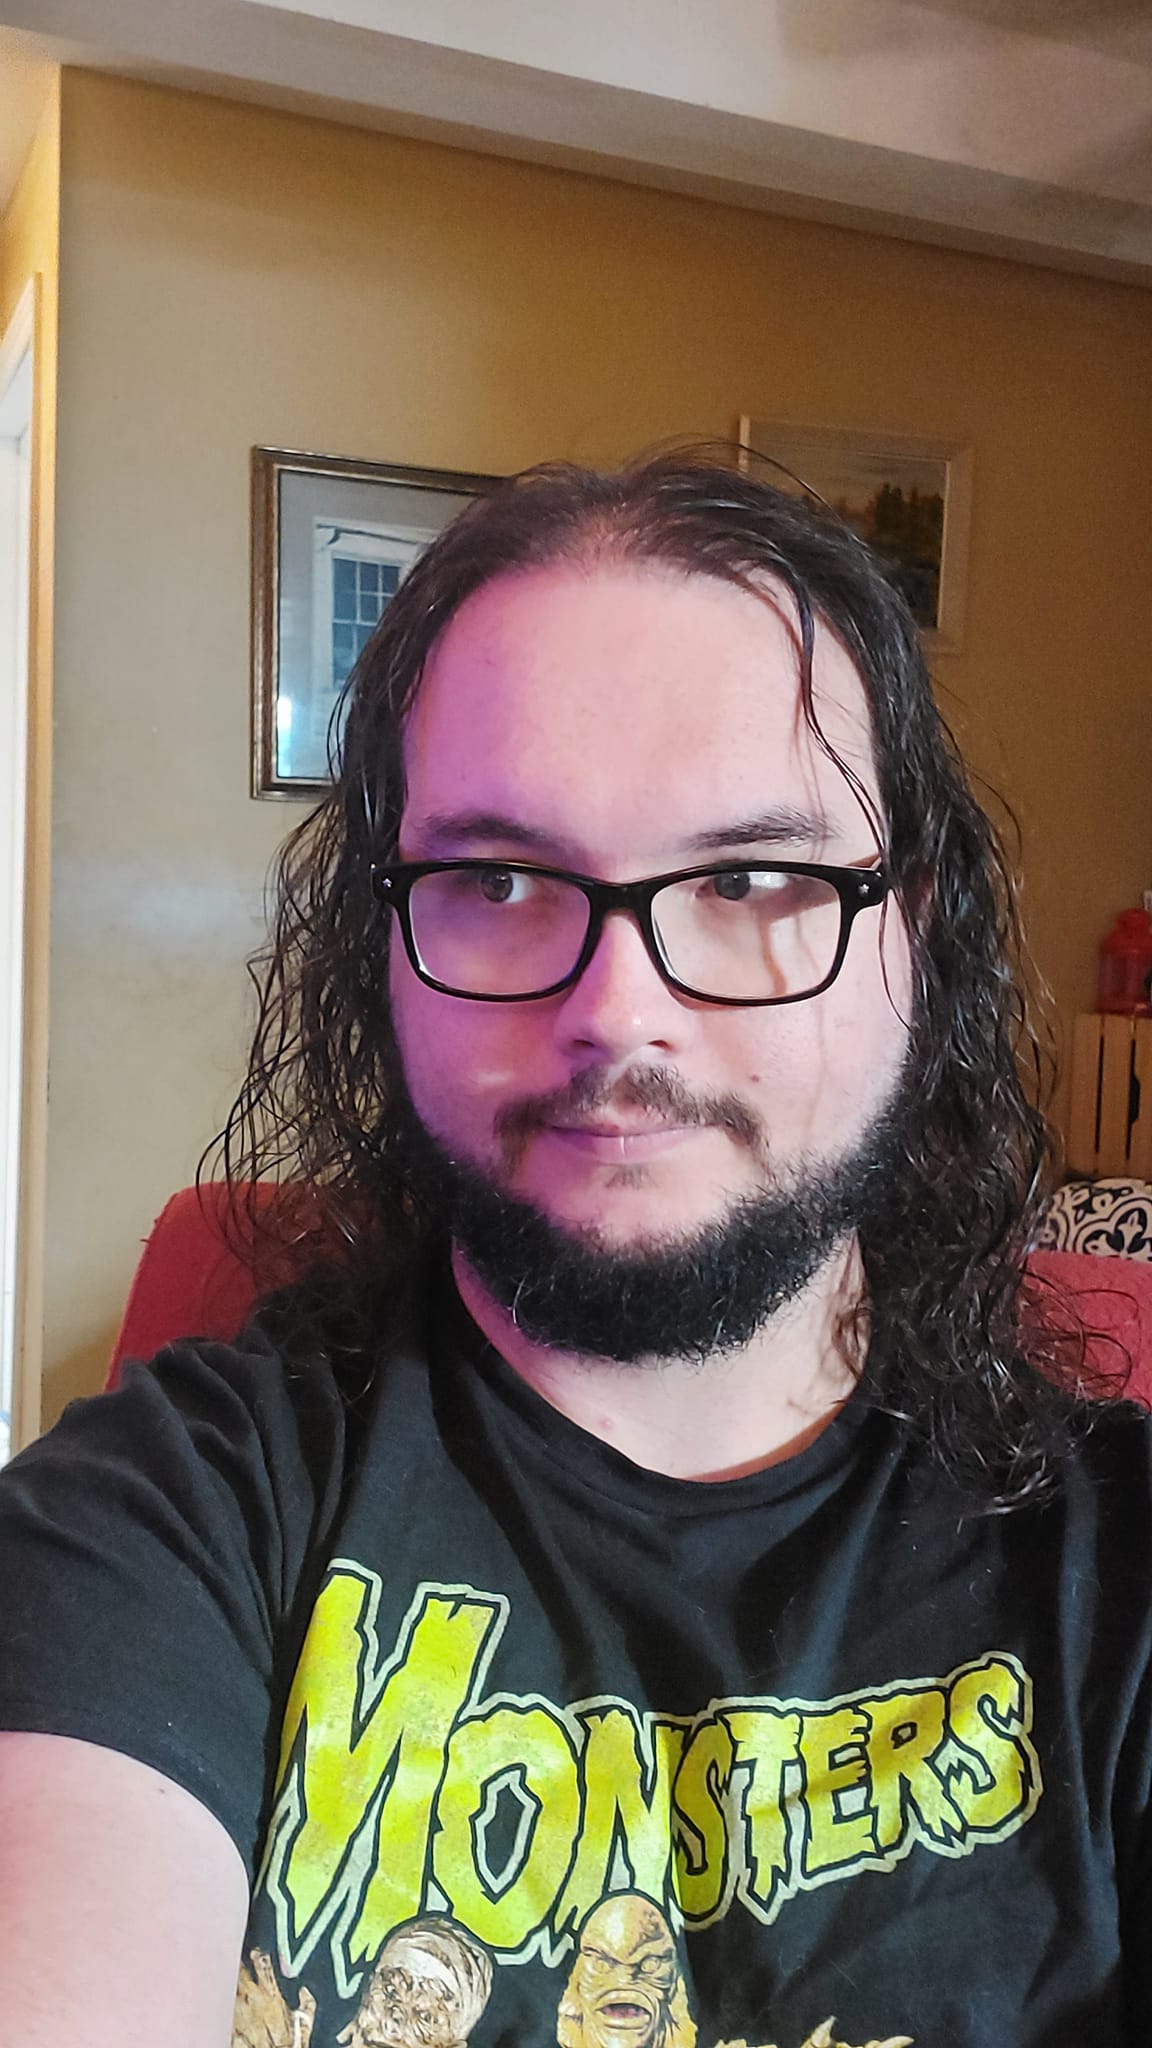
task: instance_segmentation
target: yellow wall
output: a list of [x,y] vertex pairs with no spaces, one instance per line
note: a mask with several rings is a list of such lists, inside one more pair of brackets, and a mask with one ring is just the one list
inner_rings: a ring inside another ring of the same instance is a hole
[[16,1346],[16,1426],[22,1438],[34,1433],[37,1421],[41,1355],[49,969],[55,444],[56,422],[60,159],[60,94],[58,77],[53,84],[29,156],[0,225],[0,333],[5,329],[31,279],[35,293],[29,649],[28,783],[24,1011],[24,1093],[22,1127]]
[[731,434],[739,411],[961,438],[976,448],[966,652],[940,665],[943,683],[969,707],[964,723],[1023,813],[1034,949],[1069,1011],[1089,1001],[1097,932],[1151,878],[1148,592],[1152,587],[1152,523],[1141,516],[1152,460],[1147,384],[1152,300],[1132,289],[800,223],[84,74],[65,74],[52,1094],[49,1177],[48,1411],[99,1376],[141,1235],[227,1107],[248,1017],[239,963],[259,933],[261,875],[295,808],[248,800],[248,449],[256,442],[495,472],[551,455],[610,460],[669,433]]
[[40,271],[54,286],[57,271],[59,218],[59,84],[51,91],[30,150],[5,212],[0,217],[0,334],[5,329],[29,277]]

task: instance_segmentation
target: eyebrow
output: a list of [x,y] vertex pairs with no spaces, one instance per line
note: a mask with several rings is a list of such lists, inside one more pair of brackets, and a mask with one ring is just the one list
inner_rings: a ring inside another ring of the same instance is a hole
[[[492,812],[433,813],[412,831],[431,858],[439,851],[455,850],[481,842],[497,841],[531,850],[547,852],[576,866],[584,852],[575,842],[560,835],[548,834],[517,820]],[[702,853],[746,846],[795,847],[825,842],[832,834],[828,819],[822,813],[809,813],[786,805],[694,835],[683,843],[684,853]]]
[[829,822],[823,813],[808,813],[787,805],[727,825],[713,828],[692,837],[685,844],[685,851],[705,851],[750,845],[793,846],[826,840],[830,835]]

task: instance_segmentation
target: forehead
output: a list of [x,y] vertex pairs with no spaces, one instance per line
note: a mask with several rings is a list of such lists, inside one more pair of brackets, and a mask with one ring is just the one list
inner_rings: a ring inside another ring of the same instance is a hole
[[[655,565],[565,565],[500,576],[472,595],[454,616],[431,652],[403,737],[407,786],[402,851],[409,857],[476,850],[430,830],[434,818],[492,813],[519,820],[573,858],[677,860],[693,837],[729,820],[775,813],[801,822],[790,836],[830,855],[860,841],[865,819],[852,787],[815,738],[802,712],[798,623],[790,597],[773,586],[755,594],[709,576],[681,574]],[[812,694],[821,729],[833,750],[876,796],[868,705],[860,678],[833,634],[817,625]]]

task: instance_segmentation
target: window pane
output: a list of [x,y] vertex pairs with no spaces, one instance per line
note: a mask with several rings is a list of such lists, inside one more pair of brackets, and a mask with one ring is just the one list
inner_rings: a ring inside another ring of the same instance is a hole
[[333,630],[333,683],[342,686],[359,650],[360,643],[354,626],[335,623]]
[[335,617],[347,617],[353,615],[355,610],[356,578],[356,562],[347,558],[333,556],[333,606]]

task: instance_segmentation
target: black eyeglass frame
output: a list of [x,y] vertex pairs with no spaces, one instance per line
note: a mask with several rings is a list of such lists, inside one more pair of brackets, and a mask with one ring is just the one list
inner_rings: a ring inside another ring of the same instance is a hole
[[[617,885],[558,868],[488,857],[372,865],[371,876],[374,892],[398,917],[409,962],[420,980],[435,990],[465,1000],[502,1003],[544,1000],[577,983],[595,954],[608,912],[619,908],[634,914],[651,960],[666,983],[677,992],[696,1000],[727,1007],[765,1007],[809,1000],[827,991],[842,969],[854,920],[860,911],[882,904],[892,885],[881,867],[860,868],[785,861],[761,861],[712,863]],[[827,976],[815,987],[797,994],[750,999],[719,997],[693,988],[677,978],[664,954],[652,912],[653,899],[663,888],[678,882],[715,874],[769,872],[809,876],[828,882],[840,897],[841,925],[835,957]],[[588,928],[580,956],[570,972],[550,987],[527,994],[480,994],[454,988],[434,978],[420,961],[411,922],[410,897],[412,887],[423,875],[454,870],[478,870],[534,875],[574,884],[587,898],[590,911]]]

